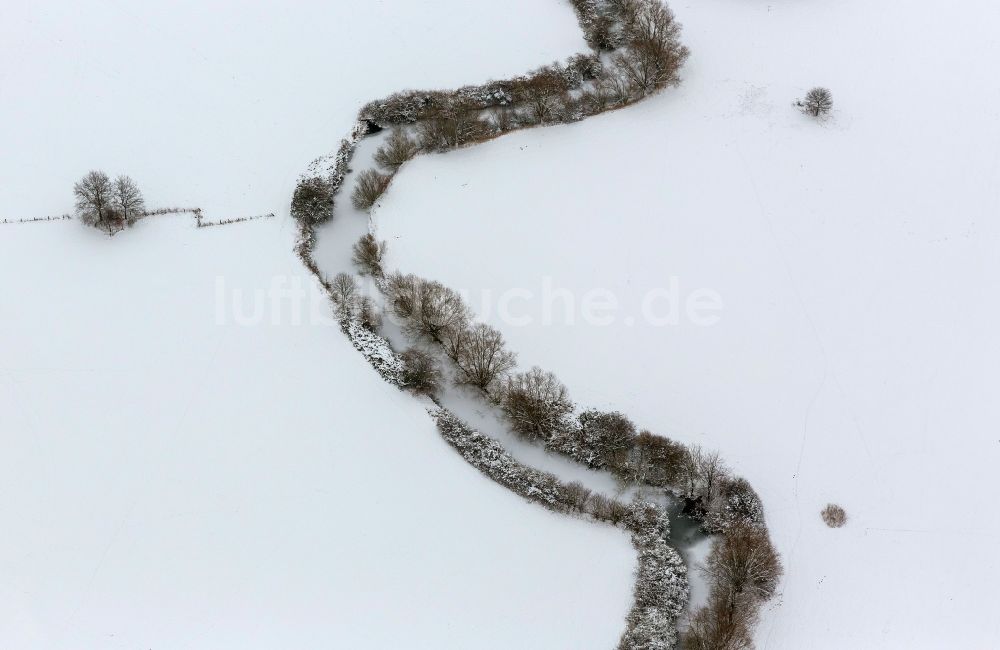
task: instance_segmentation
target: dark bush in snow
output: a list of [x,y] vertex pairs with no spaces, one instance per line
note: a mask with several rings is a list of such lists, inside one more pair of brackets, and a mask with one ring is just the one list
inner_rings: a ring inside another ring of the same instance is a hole
[[334,189],[328,181],[318,176],[313,176],[299,179],[294,191],[291,206],[291,216],[302,223],[310,225],[318,224],[328,220],[332,217],[334,208]]
[[566,388],[553,374],[535,367],[524,373],[519,373],[507,378],[501,387],[500,394],[501,407],[516,432],[545,441],[557,431],[566,427],[565,419],[572,413],[573,406]]
[[352,251],[352,260],[362,273],[378,277],[383,275],[382,261],[386,251],[386,242],[377,240],[371,233],[362,236],[354,245]]
[[805,113],[814,117],[818,117],[829,113],[833,105],[832,93],[826,88],[818,87],[810,90],[804,99],[795,104]]
[[847,520],[847,516],[846,512],[841,506],[834,504],[829,504],[822,510],[821,515],[823,520],[830,528],[839,528],[845,525]]
[[375,153],[374,158],[377,164],[394,173],[406,162],[413,158],[419,150],[418,144],[413,140],[402,129],[396,128],[392,133]]
[[411,347],[400,356],[403,364],[402,379],[405,386],[418,393],[427,394],[434,394],[439,390],[442,379],[440,364],[434,356],[425,351]]

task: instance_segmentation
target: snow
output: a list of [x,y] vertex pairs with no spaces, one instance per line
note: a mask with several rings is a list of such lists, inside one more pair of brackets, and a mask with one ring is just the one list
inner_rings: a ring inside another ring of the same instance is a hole
[[4,453],[0,455],[0,558],[0,646],[22,649],[145,648],[610,648],[618,641],[631,600],[636,554],[622,530],[548,512],[485,479],[442,440],[422,403],[382,380],[330,318],[328,303],[292,251],[295,230],[288,220],[272,219],[198,230],[188,215],[152,217],[112,239],[72,221],[4,226],[0,236],[0,425]]
[[178,205],[202,207],[208,219],[271,213],[286,214],[295,180],[312,159],[336,147],[364,102],[408,87],[446,88],[517,74],[585,48],[571,5],[562,0],[467,3],[455,0],[422,3],[399,0],[278,3],[228,0],[122,3],[111,0],[38,2],[7,0],[0,25],[0,179],[0,219],[59,215],[72,209],[71,184],[92,168],[104,168],[109,174],[128,173],[139,182],[151,207]]
[[[936,3],[889,0],[876,8],[859,0],[831,3],[706,1],[673,5],[692,53],[681,87],[644,103],[575,125],[522,132],[482,146],[415,160],[404,168],[375,212],[376,226],[390,246],[389,266],[441,281],[468,294],[475,309],[502,330],[525,368],[535,363],[558,374],[580,405],[621,409],[652,431],[715,449],[759,490],[787,572],[779,598],[764,610],[756,641],[759,648],[885,648],[992,647],[1000,645],[1000,625],[992,615],[1000,523],[992,513],[1000,460],[998,378],[1000,313],[988,288],[1000,272],[998,209],[1000,205],[1000,88],[987,82],[999,58],[1000,7],[976,0],[956,11]],[[818,124],[790,106],[814,84],[832,88],[834,115]],[[650,294],[653,315],[665,316],[670,295],[707,304],[720,297],[722,310],[680,311],[677,324],[652,325],[640,307]],[[583,302],[602,300],[607,291],[619,304],[609,323],[586,322]],[[843,530],[826,529],[818,513],[829,501],[843,504],[851,520]],[[573,324],[564,315],[566,297],[575,301]]]

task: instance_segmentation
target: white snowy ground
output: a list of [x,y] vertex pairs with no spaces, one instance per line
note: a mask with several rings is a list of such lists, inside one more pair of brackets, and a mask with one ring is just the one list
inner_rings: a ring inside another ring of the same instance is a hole
[[[995,506],[1000,460],[1000,351],[995,282],[1000,273],[1000,87],[991,81],[1000,58],[1000,6],[979,0],[954,8],[928,2],[744,2],[700,0],[673,4],[692,52],[682,88],[632,108],[575,125],[520,133],[474,149],[416,160],[397,178],[376,215],[381,235],[390,241],[391,264],[468,291],[478,310],[502,328],[525,367],[535,363],[558,373],[581,405],[622,409],[651,430],[716,449],[760,490],[787,570],[781,596],[765,612],[756,637],[760,649],[1000,647],[1000,623],[995,614],[1000,528]],[[642,296],[652,295],[651,312],[665,317],[669,302],[651,289],[669,289],[675,277],[683,300],[702,287],[718,293],[725,305],[713,327],[698,326],[682,314],[679,325],[654,326],[641,313]],[[833,89],[837,110],[826,124],[817,124],[794,111],[789,104],[817,83]],[[587,291],[610,290],[621,306],[609,326],[582,323],[580,308]],[[554,324],[543,325],[545,277],[557,288],[567,288],[576,304],[574,324],[566,324],[564,296],[553,301]],[[829,530],[820,521],[819,510],[829,501],[845,505],[851,520],[843,530]],[[498,317],[498,297],[511,288],[507,305],[511,318],[529,317],[529,326]]]
[[[256,293],[313,285],[292,252],[292,226],[285,218],[196,231],[189,216],[151,219],[111,240],[74,222],[0,226],[0,646],[19,649],[150,648],[609,648],[617,641],[630,600],[635,555],[622,532],[551,514],[488,482],[443,443],[417,401],[383,383],[334,327],[296,324],[288,296],[274,325],[266,302],[262,325],[241,326],[228,308],[218,324],[217,277],[225,278],[225,297],[242,290],[247,318]],[[286,210],[295,179],[312,159],[335,148],[363,101],[409,86],[451,86],[517,73],[583,48],[573,14],[563,2],[468,3],[443,0],[433,3],[394,2],[230,3],[6,2],[0,24],[0,218],[28,217],[70,211],[72,182],[92,167],[131,174],[143,187],[150,207],[199,205],[210,218]]]
[[337,147],[363,102],[409,87],[451,87],[519,73],[586,48],[574,15],[566,0],[489,2],[382,0],[336,0],[287,3],[225,0],[162,2],[4,0],[0,32],[0,219],[60,214],[72,209],[71,184],[92,167],[135,177],[151,205],[201,206],[209,219],[286,211],[291,187],[311,160]]
[[[332,324],[312,324],[312,309],[293,310],[293,294],[313,285],[293,253],[291,226],[276,219],[198,231],[187,217],[162,217],[111,239],[73,222],[4,226],[0,236],[0,433],[3,451],[0,457],[0,647],[22,649],[251,648],[610,648],[617,642],[630,601],[635,555],[623,531],[549,513],[486,480],[443,442],[418,401],[384,383]],[[312,291],[316,313],[327,314],[326,302]],[[276,302],[264,298],[274,285]]]

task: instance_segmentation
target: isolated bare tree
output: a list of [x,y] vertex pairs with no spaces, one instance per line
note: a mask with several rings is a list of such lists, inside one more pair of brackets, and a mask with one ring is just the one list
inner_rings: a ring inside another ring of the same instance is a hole
[[810,90],[804,99],[796,103],[803,112],[814,117],[818,117],[827,114],[832,110],[833,102],[832,94],[827,88],[817,87]]
[[353,246],[353,254],[352,259],[355,265],[360,269],[362,274],[368,274],[377,277],[382,276],[383,272],[382,261],[386,251],[386,242],[377,240],[371,233],[367,233],[360,238]]
[[389,175],[382,174],[375,170],[369,169],[361,172],[358,177],[357,182],[352,195],[352,202],[355,208],[361,210],[367,210],[371,208],[385,192],[393,178]]
[[478,323],[458,334],[459,343],[456,347],[458,355],[455,361],[465,382],[487,392],[493,384],[516,365],[516,354],[506,350],[504,338],[498,330],[486,324]]
[[418,143],[409,137],[404,130],[396,128],[381,147],[375,153],[374,158],[377,163],[384,168],[394,173],[406,162],[414,157],[419,149]]
[[138,218],[138,214],[144,207],[144,199],[138,186],[133,179],[126,175],[120,175],[115,180],[113,186],[113,205],[120,213],[125,223],[132,224]]
[[545,372],[534,366],[530,371],[511,376],[504,382],[501,392],[501,406],[515,431],[525,435],[543,439],[547,439],[564,424],[565,418],[572,412],[573,406],[566,388],[551,372]]
[[105,226],[107,213],[112,207],[113,201],[113,185],[109,177],[102,171],[94,170],[89,172],[73,186],[77,212],[83,222],[92,225]]

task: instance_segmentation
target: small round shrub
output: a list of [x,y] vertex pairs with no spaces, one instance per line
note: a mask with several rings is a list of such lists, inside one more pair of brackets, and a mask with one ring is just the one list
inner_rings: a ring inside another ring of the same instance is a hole
[[841,506],[834,504],[829,504],[822,510],[821,515],[823,520],[830,528],[838,528],[842,527],[846,524],[847,518],[846,512]]

